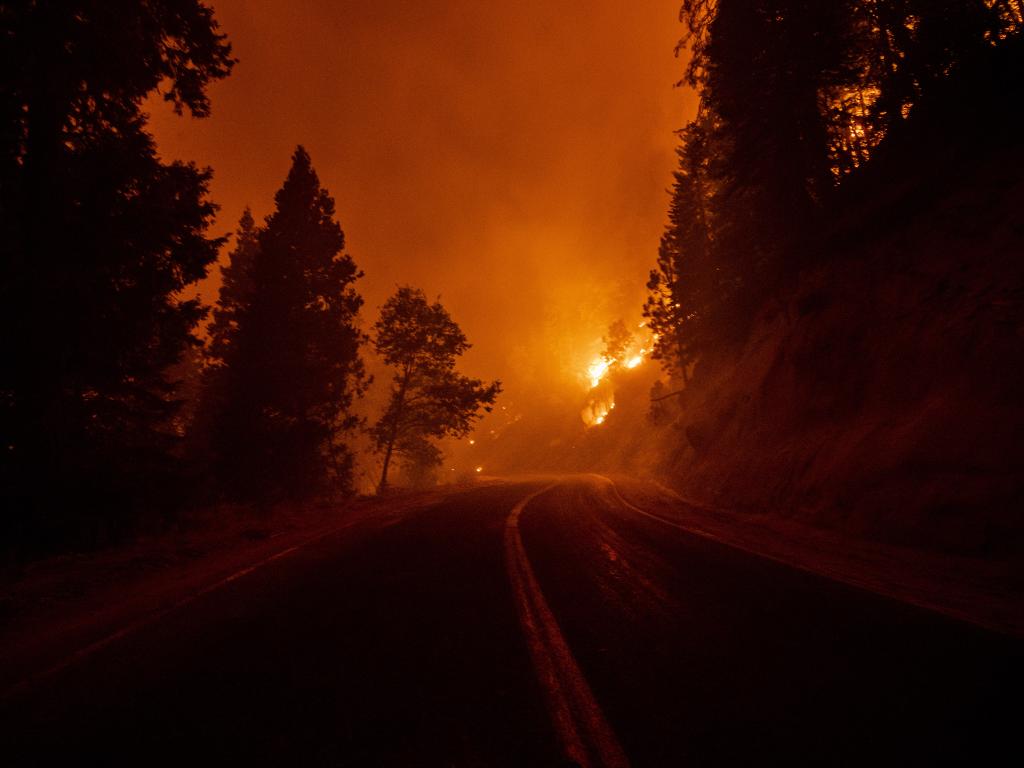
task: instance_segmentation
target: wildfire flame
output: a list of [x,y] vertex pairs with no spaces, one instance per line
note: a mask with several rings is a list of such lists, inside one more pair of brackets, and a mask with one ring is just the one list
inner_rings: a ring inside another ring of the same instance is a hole
[[[586,369],[586,376],[591,392],[590,400],[581,413],[581,418],[588,427],[601,425],[606,421],[608,416],[615,406],[614,396],[606,394],[599,395],[594,392],[601,384],[610,372],[618,368],[630,370],[637,368],[645,361],[651,350],[650,346],[641,347],[634,343],[617,357],[609,358],[604,353],[593,359]],[[637,327],[641,329],[647,327],[644,322]],[[648,339],[654,336],[647,331]]]
[[614,398],[607,400],[596,400],[592,401],[585,407],[581,413],[581,417],[587,426],[595,426],[603,424],[615,406]]
[[614,361],[609,360],[602,356],[596,359],[588,366],[587,373],[590,383],[590,388],[593,389],[597,387],[608,371]]
[[602,355],[596,358],[587,366],[586,375],[591,389],[596,389],[612,369],[617,366],[629,369],[634,369],[643,363],[650,351],[647,347],[628,350],[620,359],[616,358],[610,359]]

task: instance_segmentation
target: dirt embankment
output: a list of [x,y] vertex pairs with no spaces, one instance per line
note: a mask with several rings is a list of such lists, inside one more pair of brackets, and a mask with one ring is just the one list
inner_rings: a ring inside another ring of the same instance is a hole
[[716,507],[785,514],[866,536],[980,554],[1003,554],[1024,550],[1024,152],[1020,145],[936,190],[923,180],[906,180],[880,204],[862,210],[830,238],[827,264],[803,276],[790,297],[764,310],[749,341],[736,357],[704,364],[679,404],[681,415],[665,440],[671,482],[688,496]]

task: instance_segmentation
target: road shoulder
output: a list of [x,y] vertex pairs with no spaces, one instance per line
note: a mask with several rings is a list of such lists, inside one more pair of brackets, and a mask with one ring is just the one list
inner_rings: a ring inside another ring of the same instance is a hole
[[229,509],[216,519],[199,521],[180,530],[140,539],[120,547],[85,554],[58,556],[35,562],[17,572],[6,574],[0,586],[0,696],[133,627],[137,627],[202,595],[319,539],[361,525],[385,525],[442,500],[461,489],[448,488],[340,503],[286,506],[260,516]]
[[691,532],[820,575],[1007,634],[1024,637],[1024,563],[990,560],[926,551],[856,539],[779,516],[732,513],[691,504],[669,489],[652,481],[616,475],[608,475],[624,501]]

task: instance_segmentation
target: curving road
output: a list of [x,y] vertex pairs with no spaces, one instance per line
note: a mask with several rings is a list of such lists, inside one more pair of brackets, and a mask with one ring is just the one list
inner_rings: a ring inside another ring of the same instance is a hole
[[273,559],[148,624],[124,633],[0,702],[0,761],[5,765],[240,764],[357,766],[1024,765],[1022,726],[1023,643],[726,547],[690,533],[623,500],[610,481],[594,475],[514,481],[454,493],[437,505],[390,522],[368,520]]

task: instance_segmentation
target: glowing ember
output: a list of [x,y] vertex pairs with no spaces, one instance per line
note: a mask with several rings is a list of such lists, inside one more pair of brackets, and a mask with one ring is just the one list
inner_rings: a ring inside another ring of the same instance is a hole
[[616,406],[613,398],[608,400],[593,400],[585,407],[581,413],[581,418],[588,427],[598,426],[605,422],[609,414]]
[[477,466],[475,470],[477,473],[481,473],[483,470],[483,468],[481,466]]

